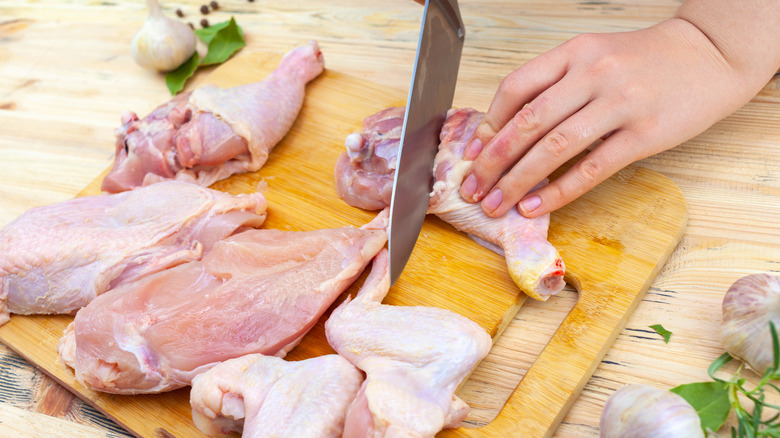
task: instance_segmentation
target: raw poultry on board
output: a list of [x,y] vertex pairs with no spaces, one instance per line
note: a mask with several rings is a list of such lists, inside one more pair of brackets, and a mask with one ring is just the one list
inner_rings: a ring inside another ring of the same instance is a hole
[[218,242],[201,260],[171,268],[133,283],[126,283],[100,296],[78,312],[60,342],[59,353],[64,362],[75,369],[76,379],[95,390],[125,394],[162,392],[189,385],[194,376],[225,360],[253,353],[282,357],[296,346],[338,296],[351,285],[386,242],[388,215],[386,209],[361,228],[347,227],[295,232],[266,229],[245,231]]
[[116,130],[116,152],[113,167],[102,183],[102,189],[107,192],[118,192],[167,179],[181,180],[206,186],[237,173],[255,171],[263,166],[271,150],[289,131],[303,105],[306,84],[320,74],[324,68],[323,56],[316,41],[311,42],[292,50],[285,55],[276,69],[265,80],[237,87],[224,89],[211,85],[203,86],[190,93],[184,93],[161,105],[141,120],[133,111],[122,114],[122,126]]
[[0,323],[8,322],[10,314],[58,314],[72,313],[85,306],[97,296],[124,283],[134,281],[179,264],[198,259],[218,241],[244,228],[261,226],[266,216],[266,199],[259,193],[236,196],[183,182],[169,181],[117,194],[82,197],[31,209],[0,230],[0,315]]
[[349,362],[339,355],[331,354],[300,361],[287,361],[277,357],[253,354],[226,361],[197,376],[193,380],[190,395],[194,424],[209,436],[239,431],[243,438],[280,437],[311,438],[341,438],[347,409],[354,398],[363,380],[363,374]]
[[390,107],[367,117],[363,120],[361,132],[348,135],[345,140],[346,150],[337,160],[334,173],[338,195],[349,205],[368,210],[380,210],[390,205],[405,109],[404,107]]
[[[480,244],[504,256],[511,276],[520,289],[533,298],[543,300],[563,289],[565,268],[563,261],[557,251],[547,239],[550,218],[549,214],[533,219],[527,219],[513,209],[500,218],[491,218],[484,213],[479,204],[468,203],[461,198],[458,188],[473,163],[462,159],[463,151],[470,137],[485,115],[475,110],[466,108],[449,110],[440,135],[440,143],[433,170],[434,183],[428,213],[434,214],[457,229],[467,233]],[[403,106],[383,110],[364,119],[362,132],[349,135],[345,141],[348,150],[339,157],[334,171],[338,195],[352,206],[372,210],[387,207],[390,201],[404,114]]]
[[328,342],[337,352],[366,373],[366,378],[347,413],[344,432],[344,438],[363,438],[393,436],[432,437],[442,429],[458,427],[469,411],[469,406],[455,395],[457,387],[489,352],[492,342],[487,332],[468,318],[441,308],[418,306],[394,306],[381,304],[390,287],[387,252],[384,248],[375,258],[369,275],[354,300],[348,299],[334,310],[325,324]]

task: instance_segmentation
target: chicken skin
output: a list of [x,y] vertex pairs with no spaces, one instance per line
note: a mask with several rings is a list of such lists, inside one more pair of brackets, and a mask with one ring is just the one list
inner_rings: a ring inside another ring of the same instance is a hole
[[376,257],[369,275],[356,297],[346,301],[333,311],[325,325],[328,342],[337,352],[366,373],[366,379],[347,412],[344,434],[344,438],[372,438],[398,436],[421,437],[432,437],[443,428],[458,427],[469,411],[468,406],[454,394],[458,386],[489,351],[492,343],[491,338],[485,330],[467,318],[444,309],[419,306],[393,306],[380,304],[390,287],[387,251],[383,249]]
[[9,314],[62,314],[73,313],[90,302],[97,296],[126,282],[134,281],[179,264],[198,259],[218,241],[244,228],[261,226],[266,216],[266,199],[259,193],[235,196],[183,182],[170,181],[118,194],[81,197],[55,204],[31,209],[0,230],[0,323],[8,322]]
[[[562,258],[546,238],[550,222],[550,214],[529,220],[513,209],[500,218],[491,218],[484,213],[479,205],[466,202],[459,194],[460,185],[473,163],[462,158],[466,143],[484,116],[474,109],[450,109],[440,134],[440,143],[433,170],[434,183],[428,210],[461,231],[468,233],[475,241],[505,257],[510,275],[521,290],[534,299],[544,300],[563,289],[565,268]],[[338,159],[335,169],[336,186],[339,196],[352,206],[372,210],[387,207],[390,203],[404,112],[404,107],[386,109],[366,118],[363,123],[363,131],[359,134],[350,134],[345,141],[347,149]]]
[[200,430],[209,435],[240,432],[243,438],[289,437],[302,438],[341,438],[347,409],[363,381],[363,374],[343,357],[333,354],[295,362],[289,362],[277,357],[252,354],[226,361],[193,378],[190,396],[194,422]]
[[225,360],[254,353],[283,357],[296,346],[338,296],[354,282],[374,256],[387,242],[388,211],[383,211],[374,220],[360,228],[348,227],[296,232],[265,229],[245,231],[218,242],[202,260],[181,265],[132,283],[127,283],[104,294],[79,311],[60,342],[59,353],[64,362],[74,368],[76,379],[95,390],[116,393],[156,393],[189,385],[194,376]]
[[135,113],[127,112],[122,115],[122,126],[116,130],[116,154],[112,169],[102,182],[102,190],[113,193],[167,179],[181,180],[206,186],[237,173],[258,170],[266,162],[269,152],[289,131],[303,105],[306,84],[320,74],[324,68],[323,56],[316,41],[312,41],[287,53],[274,72],[263,81],[232,88],[224,89],[211,85],[202,86],[191,93],[183,93],[157,108],[141,120]]

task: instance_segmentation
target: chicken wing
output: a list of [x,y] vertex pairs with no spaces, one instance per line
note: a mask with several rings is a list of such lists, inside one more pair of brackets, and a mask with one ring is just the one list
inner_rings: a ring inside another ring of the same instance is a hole
[[393,306],[380,304],[390,287],[387,252],[384,248],[374,260],[371,272],[356,297],[346,301],[333,311],[325,325],[328,342],[337,352],[366,373],[366,378],[347,413],[344,438],[359,438],[395,436],[432,437],[443,428],[457,427],[468,413],[469,407],[454,394],[458,386],[489,351],[491,346],[491,338],[486,331],[467,318],[444,309],[419,306]]
[[363,381],[363,374],[343,357],[333,354],[295,362],[289,362],[277,357],[252,354],[226,361],[193,378],[190,396],[194,422],[200,430],[209,435],[240,432],[243,438],[280,437],[311,438],[341,438],[347,409]]

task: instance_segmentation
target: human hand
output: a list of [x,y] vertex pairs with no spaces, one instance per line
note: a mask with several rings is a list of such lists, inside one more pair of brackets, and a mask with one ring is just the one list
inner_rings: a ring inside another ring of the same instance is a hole
[[[747,102],[761,88],[742,78],[706,36],[688,21],[675,18],[636,32],[581,35],[530,61],[507,76],[502,82],[482,123],[464,152],[464,160],[474,160],[472,171],[462,182],[461,195],[468,202],[480,202],[487,215],[497,218],[515,206],[525,217],[537,217],[566,205],[630,163],[671,148],[700,133]],[[534,191],[535,186],[557,168],[603,138],[584,157],[556,180]]]

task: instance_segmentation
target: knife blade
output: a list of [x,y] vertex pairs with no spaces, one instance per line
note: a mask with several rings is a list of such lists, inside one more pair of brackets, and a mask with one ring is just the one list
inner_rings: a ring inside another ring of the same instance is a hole
[[439,134],[453,98],[465,35],[465,27],[461,18],[457,0],[426,0],[424,9],[413,74],[408,96],[391,200],[388,243],[391,286],[400,276],[411,255],[421,230],[427,210],[432,181],[432,169],[439,142]]

